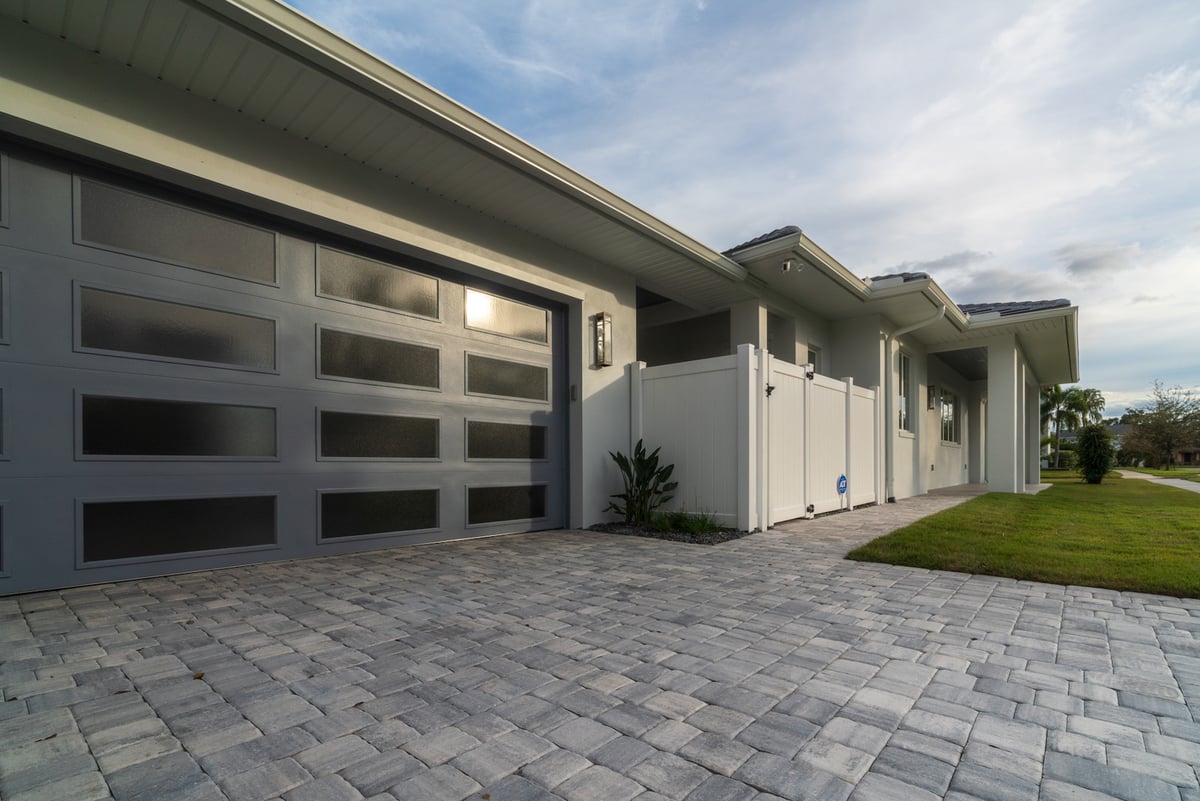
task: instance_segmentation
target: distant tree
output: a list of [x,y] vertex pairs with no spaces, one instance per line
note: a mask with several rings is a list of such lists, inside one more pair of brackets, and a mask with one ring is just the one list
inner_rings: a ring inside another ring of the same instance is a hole
[[1168,388],[1156,380],[1150,402],[1139,409],[1128,411],[1124,418],[1132,425],[1131,432],[1123,438],[1123,450],[1142,453],[1166,470],[1172,466],[1175,452],[1181,448],[1200,444],[1200,399],[1190,391],[1177,386]]
[[1093,423],[1082,427],[1079,432],[1076,446],[1077,468],[1088,484],[1101,484],[1104,475],[1112,468],[1115,461],[1115,454],[1110,430],[1104,425]]
[[1101,422],[1106,401],[1098,389],[1077,387],[1065,388],[1056,384],[1043,387],[1041,394],[1041,419],[1043,432],[1049,430],[1049,426],[1053,425],[1055,448],[1055,468],[1061,467],[1061,431],[1066,430],[1073,430],[1084,424]]
[[1078,411],[1082,425],[1101,423],[1106,405],[1105,399],[1099,390],[1092,388],[1073,388],[1068,391],[1069,403]]

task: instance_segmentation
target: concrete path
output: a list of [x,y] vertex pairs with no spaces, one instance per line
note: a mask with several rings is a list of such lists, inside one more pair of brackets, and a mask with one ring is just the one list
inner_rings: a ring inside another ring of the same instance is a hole
[[1195,767],[1200,761],[1200,602],[843,561],[842,553],[878,534],[965,499],[933,495],[787,526],[712,548],[585,532],[534,534],[197,574],[0,599],[0,796],[9,801],[121,799],[164,801],[312,801],[480,799],[491,801],[750,801],[776,798],[869,801],[1177,801],[1200,798]]
[[1123,478],[1134,478],[1147,480],[1162,485],[1169,486],[1200,493],[1200,482],[1196,482],[1183,479],[1163,478],[1135,471],[1127,470],[1119,470],[1117,471]]

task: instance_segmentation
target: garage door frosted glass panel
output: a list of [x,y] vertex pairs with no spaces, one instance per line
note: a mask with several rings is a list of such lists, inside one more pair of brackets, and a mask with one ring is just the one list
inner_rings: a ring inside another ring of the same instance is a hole
[[80,290],[80,345],[86,348],[263,370],[275,370],[275,323],[271,320],[85,287]]
[[273,232],[93,181],[79,180],[80,210],[79,235],[82,244],[92,244],[197,268],[224,273],[265,283],[274,283],[276,275],[275,236]]
[[467,457],[471,459],[546,459],[546,426],[537,426],[476,421],[467,421]]
[[109,455],[163,457],[248,457],[271,458],[276,456],[276,430],[275,409],[263,407],[99,396],[82,396],[82,455],[87,456]]
[[161,556],[211,550],[265,546],[275,544],[275,498],[271,496],[226,498],[200,498],[83,503],[83,559],[85,563],[131,558]]
[[438,490],[419,490],[328,493],[321,493],[321,530],[323,539],[330,539],[438,528]]
[[467,393],[493,395],[543,401],[548,399],[548,368],[539,366],[506,361],[471,354],[467,358]]
[[439,420],[431,418],[418,418],[384,415],[321,411],[321,456],[327,458],[415,458],[436,459],[439,454]]
[[465,323],[466,327],[542,343],[548,343],[548,329],[549,311],[473,289],[467,289],[465,297]]
[[434,278],[334,250],[319,247],[319,292],[323,295],[398,311],[434,318],[439,315],[438,281]]
[[468,524],[473,525],[516,520],[536,519],[544,517],[546,513],[546,487],[542,485],[532,486],[477,487],[468,488]]
[[322,375],[374,382],[433,388],[439,387],[439,351],[435,348],[339,331],[322,329],[320,333],[320,362]]

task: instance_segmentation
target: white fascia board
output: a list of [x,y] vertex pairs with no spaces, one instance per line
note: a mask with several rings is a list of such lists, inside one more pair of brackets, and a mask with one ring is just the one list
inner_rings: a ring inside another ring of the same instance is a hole
[[297,11],[274,0],[192,0],[214,14],[256,34],[295,58],[333,75],[401,111],[417,117],[591,207],[627,227],[670,247],[699,265],[739,282],[748,274],[741,265],[665,223],[450,98],[336,34]]
[[1003,316],[976,316],[968,317],[968,328],[973,331],[985,330],[991,328],[1003,328],[1009,326],[1016,326],[1023,323],[1043,321],[1061,317],[1070,319],[1077,325],[1078,305],[1068,307],[1058,307]]
[[[1012,333],[1019,342],[1023,341],[1023,328],[1025,324],[1050,321],[1061,319],[1063,323],[1064,345],[1067,349],[1070,377],[1068,381],[1056,383],[1071,383],[1079,380],[1078,338],[1078,306],[1047,309],[981,320],[970,319],[968,330],[978,332]],[[1031,363],[1038,360],[1026,358]]]

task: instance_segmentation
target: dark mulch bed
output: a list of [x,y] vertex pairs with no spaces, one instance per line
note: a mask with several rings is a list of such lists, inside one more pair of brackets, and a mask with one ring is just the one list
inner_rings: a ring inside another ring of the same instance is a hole
[[731,529],[722,529],[714,532],[696,533],[677,531],[661,531],[651,528],[629,525],[622,523],[603,523],[590,526],[589,530],[607,533],[652,538],[692,544],[711,545],[716,545],[748,536],[750,532]]

